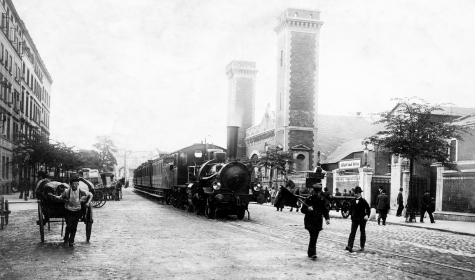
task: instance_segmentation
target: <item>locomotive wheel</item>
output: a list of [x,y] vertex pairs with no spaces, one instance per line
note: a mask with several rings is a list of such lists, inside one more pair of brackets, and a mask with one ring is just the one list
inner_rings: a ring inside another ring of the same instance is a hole
[[238,208],[237,213],[237,217],[240,221],[241,220],[244,218],[245,214],[245,209],[243,208]]
[[193,205],[192,208],[193,206],[193,210],[194,214],[198,215],[199,213],[199,208],[197,206]]
[[89,242],[91,236],[93,220],[93,215],[92,208],[93,208],[91,204],[90,203],[88,207],[86,210],[86,222],[85,220],[86,226],[86,241]]
[[204,213],[207,218],[212,219],[213,219],[215,215],[215,211],[212,207],[211,209],[208,205],[205,206],[205,210],[204,212],[206,213]]
[[190,204],[188,205],[187,206],[187,211],[189,212],[193,212],[193,210],[194,210],[192,205]]
[[348,218],[350,210],[350,206],[349,202],[345,201],[342,203],[341,210],[341,214],[343,218]]
[[164,195],[165,204],[168,205],[170,204],[171,198],[170,194],[169,194],[167,191]]
[[41,243],[44,243],[44,225],[42,209],[41,207],[41,203],[39,201],[38,206],[38,215],[39,219],[38,223],[40,227],[40,231]]

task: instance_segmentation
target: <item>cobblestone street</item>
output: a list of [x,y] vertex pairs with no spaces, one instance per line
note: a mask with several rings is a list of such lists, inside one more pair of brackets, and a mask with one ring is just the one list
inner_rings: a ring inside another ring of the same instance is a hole
[[[103,208],[95,209],[95,220],[90,244],[85,242],[85,225],[80,223],[75,248],[63,246],[60,235],[61,224],[52,224],[50,233],[46,231],[44,244],[40,243],[39,228],[36,224],[37,212],[35,203],[29,203],[29,209],[24,205],[17,212],[13,204],[9,225],[0,232],[0,279],[139,279],[353,279],[473,279],[475,275],[473,271],[475,260],[475,237],[431,230],[391,225],[381,226],[369,221],[367,228],[367,252],[349,254],[344,250],[350,227],[349,219],[332,219],[330,225],[321,232],[318,244],[318,261],[310,261],[306,255],[308,235],[303,226],[303,213],[289,212],[288,207],[278,214],[274,208],[267,205],[250,205],[251,220],[237,220],[232,217],[226,219],[212,220],[186,212],[137,195],[130,189],[126,189],[122,201],[109,201]],[[357,234],[355,246],[360,241]]]

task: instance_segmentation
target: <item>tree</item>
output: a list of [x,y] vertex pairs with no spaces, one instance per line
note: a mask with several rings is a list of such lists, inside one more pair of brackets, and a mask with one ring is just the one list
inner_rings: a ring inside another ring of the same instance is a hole
[[273,180],[275,176],[279,174],[286,175],[293,172],[293,168],[292,164],[294,160],[293,159],[293,151],[284,151],[280,145],[275,146],[273,145],[266,145],[266,151],[260,151],[261,157],[257,159],[251,158],[251,161],[255,161],[256,166],[260,171],[264,166],[265,170],[270,170],[269,182],[271,187],[273,184]]
[[116,164],[117,166],[117,161],[113,154],[117,152],[117,149],[114,144],[112,140],[107,136],[99,136],[95,139],[97,139],[97,143],[92,146],[96,148],[99,154],[100,166],[99,170],[100,172],[104,172],[113,171],[115,167]]
[[385,130],[380,131],[369,138],[367,143],[371,143],[379,145],[388,153],[400,156],[409,160],[409,168],[410,172],[409,183],[409,197],[413,197],[408,203],[408,211],[414,211],[416,206],[414,201],[415,195],[414,191],[411,186],[414,162],[422,161],[426,160],[431,161],[437,161],[444,165],[450,164],[449,151],[449,140],[454,138],[462,141],[462,134],[469,131],[468,129],[457,125],[451,124],[447,119],[443,120],[439,119],[434,112],[443,111],[440,105],[431,105],[421,99],[415,98],[397,98],[399,111],[387,111],[376,114],[381,118],[373,124],[385,124]]
[[13,171],[16,173],[21,170],[26,171],[31,169],[34,173],[39,170],[40,166],[44,166],[44,171],[49,171],[54,167],[56,172],[55,176],[59,176],[59,172],[75,170],[82,162],[78,154],[74,151],[72,147],[68,147],[62,143],[52,143],[48,137],[40,134],[36,134],[29,136],[25,134],[20,134],[18,138],[17,145],[13,151],[13,157],[11,163],[14,167]]
[[93,169],[100,169],[102,165],[101,164],[101,157],[99,153],[97,151],[93,150],[79,150],[79,153],[81,157],[85,164],[81,167],[85,167]]

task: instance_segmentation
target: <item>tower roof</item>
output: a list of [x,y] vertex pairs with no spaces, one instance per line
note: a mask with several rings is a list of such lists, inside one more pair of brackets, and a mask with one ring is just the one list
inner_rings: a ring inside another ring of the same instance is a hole
[[274,30],[279,34],[285,27],[289,27],[301,29],[317,30],[324,24],[320,19],[320,10],[306,10],[302,9],[288,8],[277,18],[278,23],[276,28]]

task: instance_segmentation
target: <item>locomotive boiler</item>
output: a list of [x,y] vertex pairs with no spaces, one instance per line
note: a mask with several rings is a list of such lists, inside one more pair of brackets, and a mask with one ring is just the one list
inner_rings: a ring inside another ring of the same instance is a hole
[[193,198],[191,203],[196,211],[202,211],[208,218],[212,218],[216,217],[218,213],[225,215],[236,215],[238,219],[243,219],[248,208],[249,202],[254,201],[258,201],[251,189],[251,174],[246,165],[240,162],[235,161],[227,163],[213,163],[213,159],[202,165],[199,171],[196,182],[189,187]]

